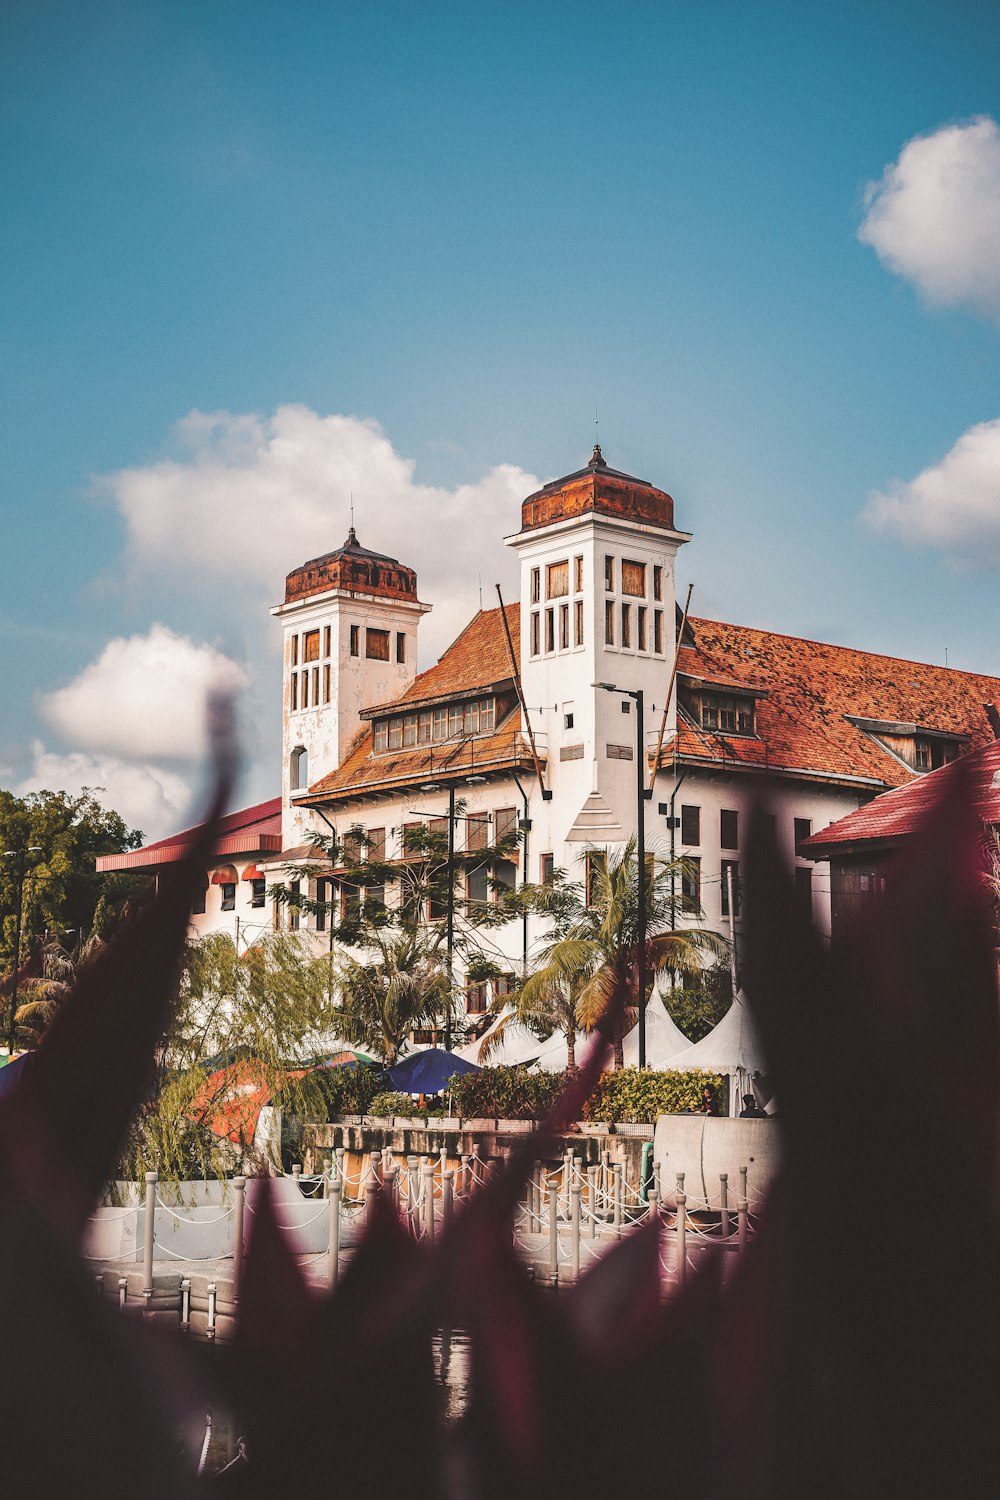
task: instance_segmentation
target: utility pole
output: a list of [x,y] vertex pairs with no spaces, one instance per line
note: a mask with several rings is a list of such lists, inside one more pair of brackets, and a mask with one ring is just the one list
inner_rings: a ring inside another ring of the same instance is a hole
[[449,786],[448,813],[447,904],[446,950],[447,958],[447,988],[445,1026],[445,1049],[451,1051],[451,1023],[453,999],[454,894],[455,842],[455,786],[453,781]]
[[19,976],[19,970],[23,912],[23,889],[26,876],[25,865],[27,853],[42,853],[41,846],[29,846],[25,848],[2,851],[4,857],[17,859],[17,895],[15,911],[16,923],[15,948],[13,967],[13,982],[8,1029],[8,1055],[13,1058],[16,1042],[16,1017]]
[[636,704],[637,761],[637,978],[638,1000],[638,1063],[640,1071],[646,1066],[646,1031],[645,1000],[646,978],[646,927],[645,806],[646,799],[644,753],[644,698],[642,688],[633,693]]

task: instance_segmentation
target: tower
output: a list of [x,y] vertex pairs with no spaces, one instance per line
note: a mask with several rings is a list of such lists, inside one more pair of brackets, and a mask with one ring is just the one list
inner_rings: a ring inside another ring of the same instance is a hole
[[403,694],[415,678],[418,620],[431,607],[418,601],[416,573],[396,560],[361,547],[352,524],[343,547],[307,563],[287,575],[284,602],[270,611],[283,623],[283,766],[282,781],[283,839],[286,846],[297,844],[310,825],[307,812],[296,807],[296,796],[340,764],[361,728],[360,711]]
[[[521,531],[506,540],[521,557],[521,667],[525,700],[545,740],[551,783],[559,779],[562,803],[574,811],[593,792],[601,791],[615,807],[628,808],[636,793],[635,722],[631,700],[600,690],[601,682],[645,693],[647,750],[654,748],[675,650],[675,553],[690,536],[675,529],[673,498],[647,482],[608,467],[597,444],[587,467],[549,484],[523,500]],[[667,730],[674,729],[675,713],[672,704]]]

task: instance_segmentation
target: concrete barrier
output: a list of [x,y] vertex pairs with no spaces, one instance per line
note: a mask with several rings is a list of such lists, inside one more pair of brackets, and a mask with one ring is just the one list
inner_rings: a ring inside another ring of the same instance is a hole
[[752,1212],[757,1208],[780,1162],[780,1135],[777,1121],[771,1118],[759,1119],[720,1118],[704,1115],[666,1115],[658,1117],[654,1135],[653,1160],[659,1171],[664,1205],[676,1207],[676,1176],[682,1173],[690,1211],[695,1211],[706,1202],[710,1209],[719,1211],[723,1208],[721,1174],[727,1173],[730,1196],[740,1188],[741,1169],[746,1169],[748,1201]]

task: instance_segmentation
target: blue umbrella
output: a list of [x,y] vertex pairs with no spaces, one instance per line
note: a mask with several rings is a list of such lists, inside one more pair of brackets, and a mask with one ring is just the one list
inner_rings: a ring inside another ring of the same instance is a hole
[[442,1091],[455,1075],[480,1072],[479,1067],[444,1049],[430,1048],[409,1056],[389,1070],[387,1076],[395,1090],[407,1093],[433,1094]]
[[33,1056],[33,1052],[25,1052],[10,1061],[0,1068],[0,1097],[13,1091],[28,1065],[29,1059]]

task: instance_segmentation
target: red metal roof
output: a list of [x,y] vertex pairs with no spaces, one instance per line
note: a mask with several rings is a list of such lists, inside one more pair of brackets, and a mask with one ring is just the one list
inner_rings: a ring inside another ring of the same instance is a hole
[[969,772],[971,792],[976,813],[986,822],[1000,825],[1000,742],[994,741],[981,749],[914,779],[906,785],[883,793],[865,806],[835,822],[803,842],[801,848],[815,859],[825,859],[857,846],[898,841],[914,833],[928,809],[956,775]]
[[[281,798],[277,797],[227,815],[220,822],[220,835],[213,849],[213,857],[273,852],[281,849]],[[136,850],[98,857],[96,867],[99,872],[146,868],[152,871],[160,866],[177,862],[184,856],[198,831],[198,827],[192,827]]]

